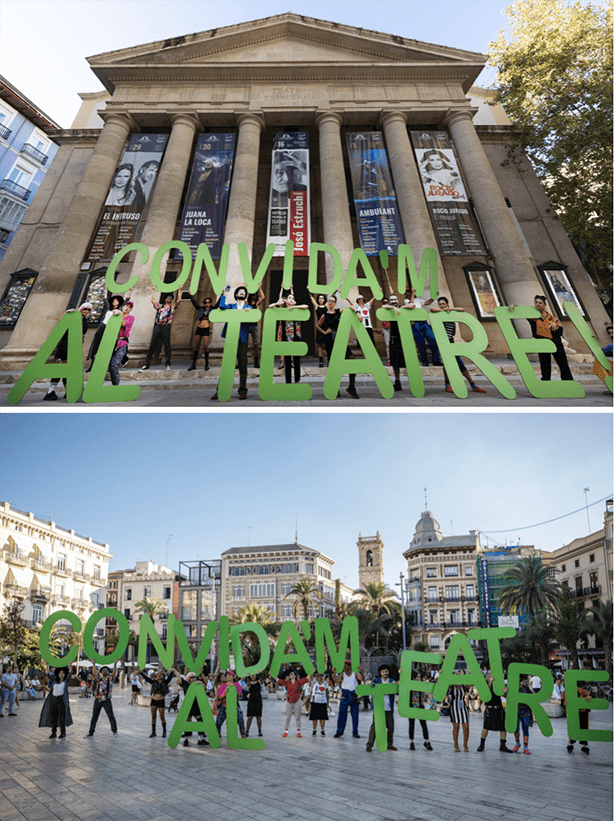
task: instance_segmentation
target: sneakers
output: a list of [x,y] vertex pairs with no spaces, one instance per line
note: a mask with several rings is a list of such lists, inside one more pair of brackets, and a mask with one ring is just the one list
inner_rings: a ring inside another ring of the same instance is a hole
[[528,754],[529,755],[531,754],[529,749],[527,748],[529,747],[525,747],[523,751],[524,754]]
[[342,737],[343,733],[335,733],[333,737],[336,738]]
[[567,747],[567,752],[569,753],[573,753],[574,751],[574,746],[570,744]]
[[94,735],[94,733],[88,733],[88,734],[84,736],[84,738],[93,737]]
[[520,747],[520,745],[519,744],[515,744],[513,748],[513,752],[515,753],[519,751]]
[[454,392],[450,384],[445,386],[445,391],[451,393],[453,393]]
[[297,731],[297,738],[302,738],[302,735],[300,731]]
[[118,732],[114,732],[113,735],[114,738],[117,738],[118,736]]
[[321,734],[320,732],[321,736],[323,736],[323,738],[326,734],[324,730],[321,730]]
[[589,755],[590,751],[588,747],[589,746],[584,746],[581,748],[581,752],[586,755]]
[[317,733],[317,731],[315,730],[312,731],[312,736],[315,737]]
[[429,751],[432,751],[433,749],[429,741],[425,741],[424,743],[424,747]]
[[197,746],[210,746],[209,742],[205,738],[201,738],[197,743]]
[[289,732],[285,731],[282,736],[283,738],[287,738],[288,737],[288,733]]
[[353,738],[361,739],[360,735],[356,734],[353,734]]
[[150,367],[148,364],[144,364],[140,369],[140,371],[146,371],[150,369]]
[[54,401],[58,400],[58,397],[54,390],[48,393],[43,397],[43,401]]
[[165,369],[166,371],[170,371],[171,370],[171,366],[170,365],[166,365]]
[[186,747],[190,746],[189,745],[189,740],[186,738],[183,742],[183,746]]
[[479,386],[475,384],[471,387],[472,392],[481,393],[487,393],[487,391]]
[[411,751],[415,751],[415,743],[412,741],[411,740],[409,747],[409,748]]

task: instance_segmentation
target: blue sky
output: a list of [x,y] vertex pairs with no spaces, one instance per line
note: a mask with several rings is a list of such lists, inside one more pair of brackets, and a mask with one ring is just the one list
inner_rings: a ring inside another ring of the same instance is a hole
[[[215,558],[232,546],[293,542],[297,520],[299,542],[321,551],[336,561],[335,574],[350,586],[357,585],[357,538],[380,532],[385,546],[384,559],[387,583],[394,584],[407,567],[403,556],[424,506],[424,490],[427,486],[428,505],[445,535],[466,533],[476,528],[486,533],[505,530],[489,543],[519,542],[550,551],[589,532],[583,490],[587,486],[589,504],[612,494],[612,426],[610,414],[494,413],[474,414],[392,413],[121,413],[95,414],[5,414],[0,417],[1,500],[111,546],[113,570],[149,559],[166,565],[168,537],[171,533],[170,564],[176,569],[180,560]],[[602,527],[604,503],[589,508],[591,532]],[[518,529],[557,517],[580,508],[581,512],[546,526],[523,531]]]
[[[484,53],[507,22],[501,11],[512,4],[498,0],[328,0],[244,0],[226,4],[216,0],[2,0],[0,46],[0,73],[64,128],[69,127],[79,107],[78,93],[101,90],[102,86],[89,68],[86,57],[105,52],[291,11],[312,17],[398,35],[402,37]],[[489,68],[480,77],[479,84],[488,85],[494,75]]]

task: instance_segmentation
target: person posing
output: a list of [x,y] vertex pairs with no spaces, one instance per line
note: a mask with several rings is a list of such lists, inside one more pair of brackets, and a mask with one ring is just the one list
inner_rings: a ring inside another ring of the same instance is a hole
[[4,704],[8,699],[9,716],[16,716],[15,706],[17,691],[17,686],[21,676],[13,669],[12,665],[8,664],[0,678],[0,717],[4,716]]
[[[327,358],[329,363],[340,320],[341,312],[336,306],[337,302],[337,297],[333,294],[328,298],[326,313],[323,314],[318,322],[318,326],[324,335]],[[357,399],[359,398],[355,386],[355,374],[349,374],[349,385],[346,390],[349,395]],[[337,397],[339,398],[340,392]]]
[[499,750],[508,753],[514,752],[506,746],[505,713],[501,697],[492,691],[493,679],[489,674],[486,678],[486,682],[491,690],[492,696],[490,701],[485,704],[483,727],[481,734],[480,744],[476,751],[481,752],[485,747],[485,743],[489,730],[498,731],[500,735],[500,745]]
[[[277,330],[276,339],[278,342],[283,341],[302,341],[301,323],[290,320],[286,320],[277,322]],[[292,380],[292,367],[294,367],[294,379],[295,383],[300,381],[300,356],[284,356],[285,376],[285,382],[289,384]],[[273,308],[283,307],[292,310],[296,308],[308,309],[308,305],[297,305],[294,296],[292,292],[283,298],[283,286],[281,287],[279,300],[268,307]]]
[[[56,363],[66,363],[68,356],[68,332],[66,332],[58,344],[52,355]],[[82,341],[85,341],[85,337],[88,327],[88,320],[92,313],[93,307],[90,302],[84,302],[78,309],[82,316]],[[55,401],[59,398],[55,392],[55,387],[60,383],[60,377],[51,379],[49,388],[47,392],[43,397],[43,401]],[[65,314],[74,313],[76,309],[68,309]],[[66,377],[62,381],[66,389]]]
[[151,678],[139,669],[135,672],[151,685],[151,700],[150,705],[152,728],[150,738],[156,736],[156,730],[157,716],[159,716],[162,727],[162,737],[166,737],[167,730],[165,716],[165,698],[169,691],[169,685],[172,678],[177,674],[173,667],[165,674],[163,670],[157,672],[155,677]]
[[[520,727],[522,726],[523,741],[524,747],[523,752],[529,755],[531,754],[528,747],[529,737],[529,730],[532,714],[530,709],[527,704],[519,703],[518,707],[516,731],[514,732],[515,742],[513,749],[514,754],[520,750]],[[519,688],[519,693],[531,693],[532,691],[526,678]]]
[[[247,399],[247,353],[249,338],[248,323],[241,323],[238,346],[237,347],[237,361],[239,372],[239,388],[238,392],[240,401]],[[247,286],[241,285],[234,290],[234,294],[235,303],[226,303],[226,296],[231,288],[227,285],[224,291],[220,297],[218,307],[222,310],[251,310],[251,306],[247,302]],[[216,391],[210,400],[218,400],[218,391]],[[221,336],[225,339],[226,335],[226,326],[224,326]]]
[[[417,709],[432,709],[433,705],[432,694],[418,691],[412,691],[411,707]],[[428,751],[432,751],[432,747],[429,738],[427,721],[424,719],[419,719],[424,742],[424,746]],[[409,718],[409,733],[410,745],[409,750],[415,751],[414,735],[415,731],[415,718]],[[426,682],[430,681],[430,675],[426,674],[422,676],[422,681]]]
[[227,717],[226,700],[226,692],[229,687],[235,687],[237,694],[237,722],[242,739],[246,737],[246,733],[243,713],[239,703],[240,698],[242,693],[240,684],[236,681],[234,673],[230,670],[219,673],[218,678],[219,685],[216,694],[213,707],[213,711],[216,716],[216,727],[219,734],[223,724]]
[[[562,341],[563,329],[561,324],[547,309],[545,295],[535,295],[534,300],[534,305],[540,313],[540,317],[536,319],[528,319],[531,329],[533,338],[540,339],[548,339],[555,343],[555,353],[538,353],[542,381],[551,381],[551,357],[553,357],[560,370],[561,380],[574,381],[570,370]],[[515,306],[511,305],[510,310],[514,310]]]
[[[248,324],[248,345],[249,343],[249,335],[252,339],[253,351],[253,368],[260,368],[259,352],[258,323],[253,322]],[[260,285],[258,294],[249,294],[247,298],[247,304],[253,309],[259,310],[265,298],[265,295]]]
[[366,303],[365,300],[360,294],[357,298],[355,303],[348,297],[348,301],[355,311],[359,319],[365,328],[372,342],[375,344],[373,328],[370,315],[370,310],[375,299],[374,297]]
[[287,737],[290,724],[291,716],[294,715],[296,724],[298,738],[302,737],[300,730],[301,716],[301,689],[308,680],[307,675],[299,678],[297,672],[292,669],[286,678],[279,678],[278,681],[286,690],[285,717],[285,723],[283,737]]
[[66,737],[66,727],[72,725],[73,721],[70,709],[68,689],[68,668],[56,668],[53,683],[49,683],[50,691],[43,704],[38,727],[51,727],[52,732],[49,738],[56,738],[58,723],[60,728],[60,738]]
[[[579,720],[579,724],[580,730],[588,730],[589,726],[589,716],[590,710],[586,708],[578,710]],[[578,684],[577,687],[577,693],[578,697],[583,699],[588,703],[591,698],[589,692]],[[587,740],[580,740],[581,752],[587,756],[590,752]],[[573,753],[576,741],[568,738],[568,744],[567,749],[568,753]],[[563,700],[566,706],[567,703],[564,691],[563,694]]]
[[310,707],[309,718],[312,722],[312,736],[316,736],[317,730],[317,723],[320,722],[320,732],[321,736],[325,736],[325,723],[328,719],[328,710],[330,703],[331,686],[325,681],[323,673],[315,672],[315,682],[310,676]]
[[389,330],[389,338],[388,342],[389,360],[391,366],[395,377],[394,386],[394,391],[401,391],[400,370],[406,366],[401,340],[398,321],[394,315],[400,313],[397,295],[392,292],[388,303],[383,303],[382,307],[388,310],[392,319],[388,322]]
[[[457,355],[456,359],[462,374],[469,384],[473,392],[480,393],[486,393],[486,390],[476,385],[472,378],[461,357]],[[437,300],[437,308],[434,304],[431,308],[431,312],[436,313],[444,311],[448,313],[452,311],[464,311],[465,308],[451,307],[446,297],[440,296]],[[449,341],[453,343],[456,331],[456,323],[445,321],[444,325]],[[444,377],[445,391],[453,393],[447,373],[444,366],[443,373]]]
[[[389,694],[384,698],[385,710],[385,715],[387,734],[387,749],[397,752],[397,748],[393,745],[394,727],[394,702],[395,698],[394,694]],[[371,686],[381,683],[385,684],[392,683],[397,683],[389,677],[389,670],[388,665],[384,664],[378,668],[379,676],[371,682]],[[367,753],[371,751],[375,741],[375,717],[368,733],[369,734],[366,749]]]
[[190,293],[189,297],[194,307],[198,310],[197,319],[197,325],[195,331],[195,337],[192,355],[192,362],[188,370],[189,371],[196,369],[196,362],[198,358],[200,349],[201,339],[203,343],[203,351],[205,359],[205,370],[209,370],[209,346],[211,330],[211,323],[208,316],[213,308],[212,300],[206,297],[201,305]]
[[[428,320],[412,321],[412,331],[414,339],[420,355],[421,364],[425,367],[429,365],[427,353],[427,346],[431,348],[433,365],[438,366],[442,365],[441,359],[434,335]],[[415,288],[410,288],[406,293],[406,299],[403,308],[411,310],[418,308],[429,307],[434,301],[432,297],[427,300],[420,299],[415,296],[416,292]]]
[[86,372],[90,372],[107,324],[109,318],[119,312],[124,302],[124,298],[119,295],[112,295],[108,292],[103,304],[102,317],[91,344],[88,354],[86,358],[92,362]]
[[179,288],[173,305],[173,295],[168,293],[164,295],[164,305],[156,300],[155,294],[150,298],[156,313],[154,328],[144,364],[140,370],[145,371],[149,369],[152,359],[159,355],[163,344],[164,345],[166,370],[170,372],[171,358],[171,326],[175,312],[180,304],[182,288]]
[[248,737],[253,718],[256,718],[258,730],[258,735],[262,737],[262,712],[263,706],[262,697],[260,675],[248,676],[246,682],[248,695],[247,714],[246,737]]
[[136,193],[133,185],[134,169],[133,165],[129,163],[123,163],[116,170],[109,193],[105,202],[105,206],[122,206],[132,205],[135,199]]
[[92,667],[92,676],[93,680],[92,691],[92,695],[94,699],[92,715],[88,734],[84,737],[93,737],[99,716],[102,709],[104,709],[109,720],[113,737],[118,737],[117,724],[114,714],[112,703],[112,688],[118,662],[116,659],[113,667],[112,674],[107,666],[102,667],[99,673],[94,663]]
[[309,294],[315,313],[314,312],[315,330],[315,337],[316,353],[319,358],[319,367],[324,367],[325,341],[325,337],[318,325],[319,320],[326,312],[326,296],[323,294],[319,294],[315,300],[313,295]]
[[343,672],[334,678],[335,683],[341,685],[341,699],[339,705],[337,725],[336,732],[334,738],[341,737],[344,733],[345,728],[347,721],[347,713],[349,708],[352,721],[352,732],[354,738],[361,738],[358,733],[359,715],[359,700],[355,692],[356,686],[363,681],[361,674],[352,672],[350,660],[345,659]]
[[109,368],[110,377],[113,385],[120,385],[120,367],[128,362],[129,338],[134,321],[134,317],[130,315],[133,306],[133,302],[129,300],[122,307],[120,312],[122,319],[115,349],[110,361]]
[[131,686],[132,693],[131,694],[131,699],[128,706],[137,705],[138,707],[138,698],[139,692],[142,686],[140,683],[139,677],[136,672],[131,672],[129,679]]
[[453,739],[455,752],[460,752],[460,748],[458,743],[459,731],[461,724],[463,731],[463,746],[465,752],[469,752],[468,744],[469,732],[469,710],[466,702],[468,697],[467,688],[463,685],[453,685],[448,691],[446,701],[449,707],[449,713],[453,728]]
[[[190,686],[194,684],[199,687],[205,687],[204,683],[201,678],[197,678],[195,672],[188,672],[179,678],[179,685],[185,697]],[[199,703],[196,697],[192,703],[186,720],[190,722],[193,720],[202,722]],[[197,746],[208,746],[209,743],[204,732],[199,732],[200,737]],[[192,731],[185,731],[182,736],[184,739],[183,746],[189,746],[189,739],[192,735]]]

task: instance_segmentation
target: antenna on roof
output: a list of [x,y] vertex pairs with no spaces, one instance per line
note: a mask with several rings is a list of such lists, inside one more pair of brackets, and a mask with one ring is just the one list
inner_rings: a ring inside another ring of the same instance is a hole
[[296,515],[295,520],[295,544],[298,544],[298,519]]
[[425,499],[425,512],[428,512],[427,497],[427,489],[425,485],[424,489]]

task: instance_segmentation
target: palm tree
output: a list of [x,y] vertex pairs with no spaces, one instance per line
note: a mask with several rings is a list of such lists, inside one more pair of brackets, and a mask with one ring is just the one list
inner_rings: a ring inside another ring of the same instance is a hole
[[335,595],[334,602],[335,600],[334,618],[340,621],[342,621],[345,616],[349,615],[348,604],[341,600],[341,579],[335,579]]
[[[252,603],[248,603],[237,611],[230,621],[232,625],[244,624],[253,622],[261,626],[267,634],[271,650],[276,646],[276,639],[280,629],[280,623],[274,621],[272,613],[264,606]],[[259,638],[252,630],[241,634],[241,650],[244,662],[248,667],[254,665],[259,659],[261,654]]]
[[153,621],[156,615],[168,614],[168,607],[158,598],[151,599],[147,597],[145,597],[136,603],[134,608],[136,612],[140,612],[149,615]]
[[564,588],[556,609],[554,621],[554,635],[559,644],[567,650],[572,667],[578,670],[579,666],[576,643],[587,634],[589,627],[586,611],[574,601],[568,588]]
[[541,657],[540,662],[543,666],[548,667],[548,657],[549,649],[554,640],[555,629],[549,617],[544,613],[539,613],[530,617],[529,624],[525,632],[528,640],[533,643],[539,648]]
[[294,583],[285,598],[294,597],[293,608],[293,615],[296,620],[297,614],[302,611],[303,619],[308,621],[309,615],[309,607],[315,615],[316,609],[316,603],[324,598],[318,584],[307,577],[305,577]]
[[392,613],[398,610],[400,606],[395,592],[388,588],[385,583],[372,581],[366,584],[361,588],[354,591],[360,598],[361,604],[365,605],[376,617],[383,613]]
[[604,603],[600,602],[596,605],[587,609],[587,612],[591,614],[592,618],[587,619],[587,635],[595,635],[597,640],[603,642],[606,669],[609,675],[611,682],[613,673],[612,666],[612,653],[611,649],[613,638],[613,603],[611,599]]
[[506,571],[503,579],[505,586],[498,598],[502,611],[515,613],[522,611],[532,615],[554,608],[557,604],[561,589],[559,583],[548,578],[547,568],[543,565],[539,556],[528,556],[521,559]]

